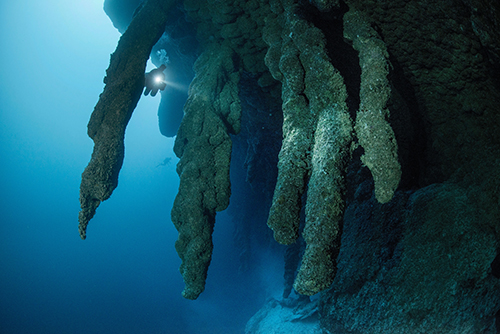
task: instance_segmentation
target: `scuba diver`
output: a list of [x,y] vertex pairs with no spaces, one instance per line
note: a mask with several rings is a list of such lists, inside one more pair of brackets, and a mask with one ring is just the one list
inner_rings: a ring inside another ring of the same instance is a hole
[[160,67],[153,70],[145,74],[145,86],[144,95],[147,96],[150,92],[153,97],[157,94],[158,90],[164,90],[166,87],[165,74],[162,72],[167,68],[163,63]]

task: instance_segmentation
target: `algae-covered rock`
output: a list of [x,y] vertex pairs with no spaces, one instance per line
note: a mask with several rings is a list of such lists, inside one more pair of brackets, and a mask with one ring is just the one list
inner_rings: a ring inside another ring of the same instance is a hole
[[180,270],[186,285],[182,295],[189,299],[196,299],[204,289],[207,272],[213,250],[212,237],[216,211],[224,210],[229,205],[230,189],[229,171],[231,151],[231,140],[229,134],[239,133],[241,107],[239,103],[238,92],[239,70],[233,61],[234,53],[227,45],[214,44],[208,48],[195,63],[196,76],[190,86],[189,97],[184,109],[185,114],[177,135],[174,148],[175,153],[180,159],[177,168],[180,179],[180,186],[172,210],[172,221],[179,232],[179,237],[176,243],[176,249],[182,261]]
[[344,195],[345,191],[345,169],[350,157],[350,146],[352,138],[352,128],[351,121],[344,103],[344,108],[338,106],[338,110],[327,108],[320,114],[315,135],[315,143],[312,154],[312,173],[308,186],[306,210],[306,221],[303,236],[307,246],[302,261],[294,286],[296,291],[305,295],[313,295],[329,287],[333,281],[336,271],[336,261],[340,246],[341,229],[345,205]]
[[386,203],[391,200],[401,178],[401,169],[398,159],[397,151],[398,147],[394,133],[389,123],[389,111],[387,105],[391,92],[388,78],[389,70],[387,50],[383,42],[358,11],[352,10],[344,15],[344,36],[353,42],[353,46],[359,53],[359,59],[361,70],[360,104],[356,119],[355,129],[360,144],[364,149],[364,154],[361,158],[363,163],[370,169],[375,183],[375,196],[380,203]]
[[[283,122],[283,141],[278,164],[278,178],[268,222],[277,241],[284,244],[291,244],[297,239],[299,231],[301,200],[307,185],[306,220],[304,231],[304,239],[307,245],[294,285],[295,290],[302,294],[312,295],[328,287],[333,280],[336,269],[335,263],[340,243],[341,223],[343,214],[345,185],[344,176],[346,165],[350,158],[350,150],[352,138],[352,126],[346,103],[347,93],[342,77],[331,63],[325,49],[325,40],[321,31],[295,13],[298,9],[291,1],[285,2],[283,14],[269,19],[265,39],[271,43],[266,63],[271,69],[277,69],[274,63],[277,59],[272,54],[278,48],[276,38],[278,34],[282,37],[280,58],[278,67],[281,75],[273,74],[276,79],[282,78]],[[273,33],[273,28],[278,30]]]
[[[306,188],[310,167],[310,151],[313,144],[313,138],[314,126],[316,121],[307,103],[304,93],[304,69],[299,58],[300,51],[291,38],[287,36],[281,41],[281,55],[280,59],[268,57],[267,62],[271,68],[279,68],[281,76],[274,74],[275,78],[282,77],[283,142],[279,155],[278,170],[278,177],[268,221],[268,225],[274,232],[275,240],[283,244],[291,244],[297,239],[300,221],[300,211],[302,207],[301,198]],[[282,34],[280,26],[277,22],[268,22],[278,30],[273,32],[268,30],[269,35],[268,40],[273,40],[273,35],[278,36]],[[286,29],[290,29],[290,22],[285,22]],[[278,61],[277,67],[272,61]],[[273,43],[270,53],[275,47]]]
[[291,244],[297,240],[300,221],[300,211],[302,207],[301,199],[306,187],[310,166],[310,154],[307,153],[311,149],[310,122],[306,120],[305,124],[294,127],[290,127],[290,131],[286,132],[287,124],[289,122],[293,123],[293,117],[310,113],[303,96],[298,97],[290,99],[283,103],[283,108],[284,136],[281,149],[279,154],[278,171],[278,177],[268,221],[268,225],[274,232],[274,236],[277,241],[283,244]]
[[86,239],[86,229],[89,221],[94,215],[97,208],[101,202],[109,198],[118,183],[118,175],[122,165],[124,156],[124,136],[126,127],[141,95],[144,85],[144,75],[146,64],[153,46],[157,42],[164,30],[168,9],[176,1],[148,0],[134,18],[121,38],[115,51],[111,57],[104,81],[106,85],[103,92],[100,96],[88,124],[88,135],[94,142],[94,148],[90,162],[83,172],[80,193],[79,233],[82,239]]

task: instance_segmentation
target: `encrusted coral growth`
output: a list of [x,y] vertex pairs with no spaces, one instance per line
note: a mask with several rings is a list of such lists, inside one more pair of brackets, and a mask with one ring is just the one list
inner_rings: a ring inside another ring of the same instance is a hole
[[174,148],[175,154],[181,158],[177,168],[180,179],[179,191],[172,210],[172,220],[179,233],[179,237],[176,243],[176,249],[182,261],[180,271],[186,285],[182,295],[186,298],[195,300],[204,289],[208,269],[211,259],[213,246],[212,239],[216,211],[224,210],[229,205],[230,189],[229,169],[232,143],[229,134],[239,133],[241,108],[238,95],[239,69],[234,62],[234,53],[230,47],[215,43],[208,47],[195,63],[196,76],[190,86],[189,97],[184,108],[185,115],[178,132]]
[[124,156],[124,135],[126,127],[141,95],[144,84],[144,75],[146,64],[153,46],[158,40],[164,30],[168,10],[175,1],[171,0],[147,0],[140,12],[136,15],[126,31],[122,36],[114,53],[111,58],[104,81],[106,85],[93,112],[88,125],[88,136],[94,140],[94,148],[90,162],[83,172],[80,190],[80,200],[81,210],[79,214],[79,232],[82,239],[86,239],[86,229],[89,222],[101,202],[109,198],[118,183],[118,175],[122,165]]
[[361,158],[362,162],[370,169],[375,183],[375,197],[381,203],[386,203],[391,200],[401,178],[401,170],[397,153],[398,147],[394,133],[388,121],[389,113],[387,105],[391,92],[387,75],[389,74],[388,55],[385,45],[373,28],[362,17],[358,11],[351,9],[344,17],[344,36],[353,42],[353,46],[359,53],[359,59],[361,70],[360,105],[356,118],[355,130],[360,144],[364,149],[364,154]]
[[[265,60],[275,78],[282,81],[283,117],[283,142],[279,158],[279,173],[268,224],[274,230],[276,241],[289,245],[297,239],[300,217],[301,199],[309,178],[306,209],[306,221],[304,236],[307,246],[294,287],[301,294],[312,295],[328,287],[333,280],[336,268],[335,262],[338,252],[340,237],[340,224],[343,216],[345,183],[344,179],[345,167],[350,157],[350,149],[352,138],[352,126],[346,103],[347,92],[341,75],[331,64],[325,50],[325,41],[321,31],[295,14],[297,7],[290,1],[283,1],[281,10],[278,3],[271,4],[277,16],[272,20],[268,20],[265,39],[271,45]],[[279,53],[279,40],[277,36],[281,36],[281,52]],[[279,66],[276,65],[280,53]]]

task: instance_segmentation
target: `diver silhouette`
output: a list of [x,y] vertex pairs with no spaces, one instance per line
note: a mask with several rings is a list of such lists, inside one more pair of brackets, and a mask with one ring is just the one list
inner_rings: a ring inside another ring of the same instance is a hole
[[167,67],[163,64],[158,68],[154,69],[149,72],[145,74],[145,86],[144,95],[147,96],[151,92],[151,96],[155,96],[159,90],[163,90],[166,88],[165,75],[163,72]]

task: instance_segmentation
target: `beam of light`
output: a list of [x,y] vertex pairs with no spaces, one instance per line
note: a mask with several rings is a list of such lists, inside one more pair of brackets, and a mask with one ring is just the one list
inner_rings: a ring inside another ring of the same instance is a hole
[[188,86],[186,85],[185,85],[170,81],[162,81],[167,84],[167,86],[173,89],[183,92],[187,94],[188,90]]

